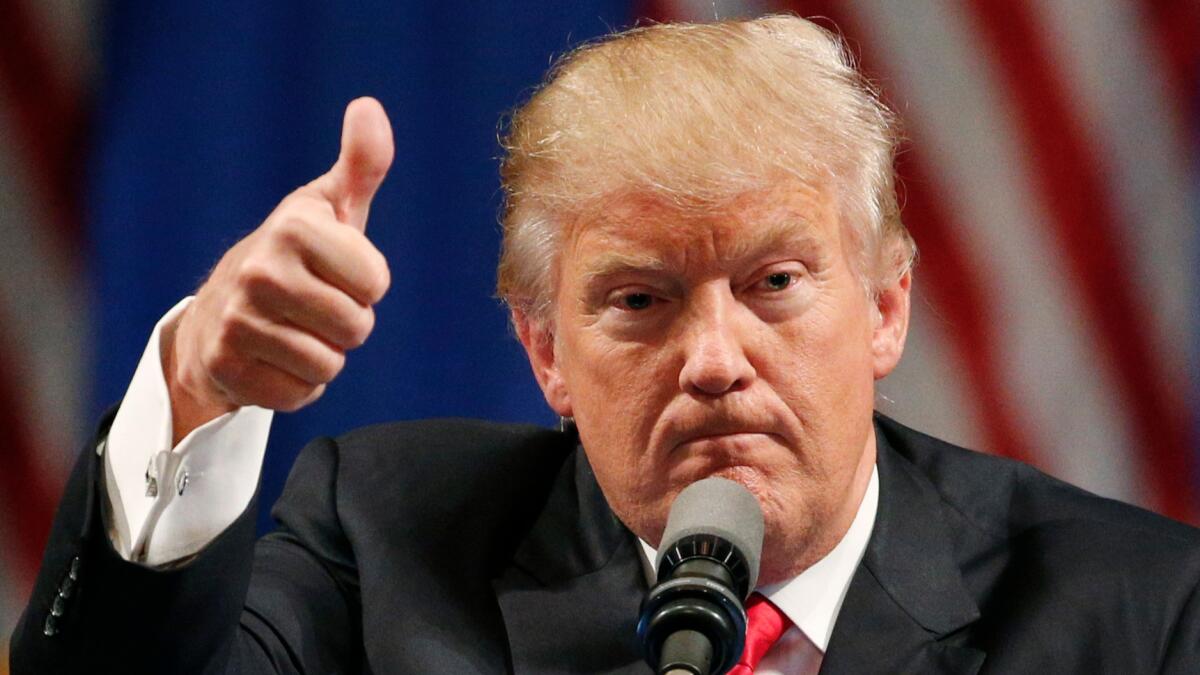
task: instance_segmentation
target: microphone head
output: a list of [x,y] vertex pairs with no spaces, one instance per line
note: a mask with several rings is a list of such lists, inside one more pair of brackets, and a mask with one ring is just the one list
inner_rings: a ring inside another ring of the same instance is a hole
[[[711,477],[696,482],[681,491],[672,505],[658,551],[656,569],[661,572],[664,559],[671,555],[677,560],[680,552],[676,548],[677,543],[698,535],[724,540],[739,552],[746,563],[747,585],[742,598],[757,586],[764,529],[762,510],[757,499],[741,484],[719,477]],[[701,550],[701,555],[712,555]]]

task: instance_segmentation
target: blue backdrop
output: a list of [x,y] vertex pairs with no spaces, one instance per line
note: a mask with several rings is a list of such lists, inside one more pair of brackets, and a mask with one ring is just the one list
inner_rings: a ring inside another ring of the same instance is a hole
[[502,115],[529,94],[554,56],[578,41],[630,23],[628,2],[503,1],[470,5],[408,1],[328,2],[205,2],[201,3],[113,2],[106,20],[104,69],[89,174],[88,214],[97,347],[95,413],[121,398],[154,323],[170,306],[196,288],[225,249],[255,227],[287,193],[325,171],[337,156],[342,109],[351,98],[369,93],[383,101],[395,130],[396,162],[374,203],[368,234],[390,261],[394,285],[377,308],[377,326],[370,341],[350,356],[345,370],[319,402],[296,414],[276,416],[264,472],[261,504],[273,504],[296,452],[311,438],[382,420],[438,416],[467,416],[546,423],[553,422],[492,290],[498,247],[497,122]]

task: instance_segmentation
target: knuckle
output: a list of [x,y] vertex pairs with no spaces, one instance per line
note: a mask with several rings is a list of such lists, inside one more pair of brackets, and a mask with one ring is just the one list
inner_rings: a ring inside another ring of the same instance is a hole
[[365,179],[375,183],[379,183],[386,177],[388,170],[387,166],[377,163],[372,164],[368,164],[362,172]]
[[279,203],[277,208],[277,212],[285,213],[311,202],[313,198],[305,188],[302,187],[295,190],[283,198]]
[[374,310],[368,307],[358,311],[352,324],[349,339],[351,346],[355,348],[362,346],[369,337],[374,328],[375,316]]
[[202,358],[204,367],[212,379],[225,388],[236,391],[240,390],[244,379],[245,367],[245,362],[235,350],[221,345],[205,354]]
[[322,384],[308,390],[307,394],[299,401],[298,408],[306,406],[315,401],[322,396],[326,388],[326,384]]
[[218,327],[216,344],[218,348],[232,350],[246,338],[252,330],[251,323],[248,316],[242,312],[235,309],[230,305],[222,312]]
[[292,214],[280,220],[278,226],[272,229],[272,238],[277,248],[286,251],[298,250],[303,246],[304,238],[304,230],[307,226],[306,221],[298,214]]
[[279,289],[282,285],[275,267],[267,259],[256,258],[245,261],[240,269],[239,280],[242,286],[253,295]]
[[293,383],[283,372],[272,366],[259,366],[252,377],[246,377],[240,389],[244,400],[251,404],[275,410],[289,410],[289,405],[297,399],[300,387]]
[[255,256],[269,258],[283,256],[294,256],[305,247],[307,222],[297,206],[285,204],[268,219],[256,234],[258,238]]
[[286,388],[286,391],[280,391],[273,402],[267,406],[275,410],[283,412],[294,412],[306,406],[319,398],[324,391],[325,384],[311,386],[298,386]]
[[328,350],[327,354],[322,358],[319,367],[320,378],[322,382],[328,382],[333,380],[341,371],[345,364],[345,355],[341,352],[332,350]]
[[304,397],[286,396],[281,396],[276,403],[266,406],[281,412],[295,412],[304,406],[306,402]]
[[372,280],[367,290],[370,297],[371,305],[379,302],[384,296],[390,286],[390,270],[385,257],[382,254],[376,253],[374,264],[372,266]]

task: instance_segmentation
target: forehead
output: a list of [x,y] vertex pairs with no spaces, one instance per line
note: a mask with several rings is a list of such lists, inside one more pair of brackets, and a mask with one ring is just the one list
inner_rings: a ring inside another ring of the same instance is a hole
[[569,235],[568,254],[598,259],[644,257],[647,265],[656,260],[665,266],[672,255],[693,257],[706,254],[713,259],[736,259],[785,243],[837,246],[840,242],[840,227],[833,201],[826,192],[794,182],[775,184],[767,189],[745,192],[713,207],[684,207],[658,196],[641,193],[632,193],[609,199],[593,217],[579,220]]

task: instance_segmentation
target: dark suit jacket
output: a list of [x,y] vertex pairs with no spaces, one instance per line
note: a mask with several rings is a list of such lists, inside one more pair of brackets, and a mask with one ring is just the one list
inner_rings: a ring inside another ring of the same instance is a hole
[[[254,544],[253,507],[197,557],[171,570],[154,570],[123,562],[111,550],[101,522],[96,453],[84,453],[66,491],[34,593],[13,639],[11,660],[14,674],[67,672],[544,673],[645,673],[633,630],[646,586],[634,538],[610,511],[574,438],[560,432],[459,420],[382,425],[311,443],[300,456],[274,513],[280,528]],[[880,502],[872,539],[846,596],[823,664],[823,673],[1200,673],[1200,535],[1193,529],[1065,485],[1021,464],[963,450],[878,417]]]

